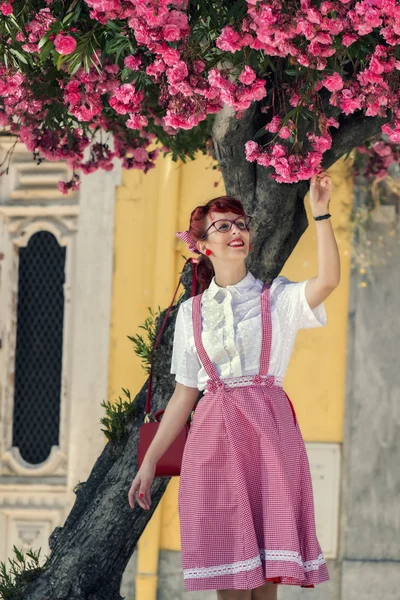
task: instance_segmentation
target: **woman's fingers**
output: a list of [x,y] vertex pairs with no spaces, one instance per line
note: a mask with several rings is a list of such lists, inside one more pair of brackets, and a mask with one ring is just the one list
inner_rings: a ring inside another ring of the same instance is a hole
[[146,490],[145,495],[145,496],[148,508],[150,508],[151,504],[151,500],[150,487]]
[[135,502],[136,498],[136,493],[140,485],[140,480],[138,480],[134,479],[129,490],[128,495],[128,500],[130,506],[133,510]]
[[128,499],[130,507],[133,509],[136,501],[143,509],[149,509],[151,504],[150,487],[149,485],[139,479],[135,479],[132,484],[128,493]]
[[150,485],[146,482],[148,481],[142,481],[137,498],[137,500],[141,507],[148,510],[150,507]]
[[140,506],[144,509],[147,509],[147,503],[145,497],[145,489],[142,483],[136,496],[136,500]]

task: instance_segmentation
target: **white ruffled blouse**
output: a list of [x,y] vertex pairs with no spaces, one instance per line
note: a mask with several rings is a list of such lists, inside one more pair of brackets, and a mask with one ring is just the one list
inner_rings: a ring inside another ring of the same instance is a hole
[[[258,374],[261,346],[261,323],[260,296],[264,282],[256,279],[249,270],[245,277],[236,284],[222,287],[217,284],[214,277],[202,297],[202,339],[205,350],[221,378]],[[327,321],[324,303],[312,311],[305,297],[305,288],[307,281],[293,282],[283,276],[279,276],[272,281],[270,291],[272,327],[272,341],[269,374],[275,376],[277,384],[281,385],[287,369],[298,329],[325,326]],[[205,389],[208,376],[199,358],[194,341],[192,318],[192,309],[193,297],[180,304],[176,320],[170,373],[175,374],[175,380],[181,384],[201,390]]]

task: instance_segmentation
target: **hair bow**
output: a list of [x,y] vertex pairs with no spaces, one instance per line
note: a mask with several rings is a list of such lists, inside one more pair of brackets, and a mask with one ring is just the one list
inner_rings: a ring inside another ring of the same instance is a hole
[[182,232],[176,232],[175,235],[180,239],[186,243],[187,243],[189,250],[194,253],[201,254],[199,250],[197,248],[195,244],[195,241],[192,236],[188,229]]

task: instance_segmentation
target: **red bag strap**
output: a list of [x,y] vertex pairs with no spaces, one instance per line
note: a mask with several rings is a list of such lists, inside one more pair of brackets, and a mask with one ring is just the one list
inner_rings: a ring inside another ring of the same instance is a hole
[[[153,365],[153,361],[154,353],[157,347],[166,324],[166,322],[173,306],[174,301],[180,285],[181,283],[181,278],[180,276],[173,298],[165,316],[164,320],[153,348],[150,361],[150,370],[148,382],[147,396],[146,400],[145,411],[145,417],[144,421],[149,423],[151,411],[151,397],[152,383]],[[182,270],[182,273],[187,263],[191,261],[192,267],[192,278],[191,297],[196,295],[197,289],[197,285],[196,268],[197,260],[191,257],[192,258],[187,259]]]

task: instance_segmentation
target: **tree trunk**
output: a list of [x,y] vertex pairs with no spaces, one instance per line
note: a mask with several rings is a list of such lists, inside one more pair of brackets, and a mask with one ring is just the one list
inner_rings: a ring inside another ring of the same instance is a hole
[[[96,462],[87,481],[77,486],[75,503],[63,527],[56,528],[50,538],[51,553],[48,564],[24,592],[24,600],[122,600],[119,592],[122,575],[140,537],[158,504],[169,482],[169,478],[155,478],[153,484],[151,509],[147,512],[136,506],[133,511],[129,508],[127,497],[128,490],[137,470],[137,446],[139,426],[142,426],[147,383],[135,398],[137,420],[129,426],[123,439],[117,443],[109,442]],[[304,198],[309,186],[307,182],[295,184],[279,184],[269,177],[270,170],[245,161],[244,143],[252,138],[262,117],[258,112],[258,105],[253,103],[242,120],[235,120],[232,110],[225,108],[216,116],[213,139],[215,154],[221,168],[227,193],[239,197],[243,202],[247,211],[254,216],[253,226],[254,234],[252,250],[248,265],[255,276],[267,281],[277,276],[307,226]],[[174,389],[174,377],[169,374],[175,318],[177,311],[177,306],[172,311],[154,360],[153,392],[153,409],[164,408]],[[332,149],[325,155],[324,166],[325,170],[341,156],[379,131],[383,120],[353,116],[345,119],[334,135]],[[190,296],[191,275],[189,265],[182,278],[185,289],[184,300]]]

